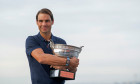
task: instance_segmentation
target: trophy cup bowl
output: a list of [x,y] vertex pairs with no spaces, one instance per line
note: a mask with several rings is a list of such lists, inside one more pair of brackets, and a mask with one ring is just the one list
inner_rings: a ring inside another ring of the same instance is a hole
[[[50,41],[50,46],[52,50],[54,55],[56,55],[60,57],[67,58],[67,57],[71,58],[74,57],[78,58],[79,54],[81,51],[83,46],[79,47],[74,46],[70,45],[62,44],[54,44],[54,43]],[[75,73],[74,72],[70,72],[68,69],[67,71],[55,69],[56,70],[51,70],[50,73],[50,77],[53,78],[59,78],[67,80],[74,80],[75,78]]]

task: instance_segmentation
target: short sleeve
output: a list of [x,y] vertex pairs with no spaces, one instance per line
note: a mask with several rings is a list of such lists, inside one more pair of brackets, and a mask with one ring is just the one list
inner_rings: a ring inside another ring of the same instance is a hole
[[33,36],[29,36],[26,40],[26,46],[25,44],[26,50],[27,57],[28,56],[30,56],[32,51],[37,48],[41,48],[39,44],[34,38]]

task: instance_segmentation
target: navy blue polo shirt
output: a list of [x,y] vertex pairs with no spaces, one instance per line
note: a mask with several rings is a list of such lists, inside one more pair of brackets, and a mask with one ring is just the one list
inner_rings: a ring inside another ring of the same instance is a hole
[[[65,81],[61,79],[54,79],[50,78],[50,65],[44,64],[40,64],[36,59],[31,56],[31,52],[35,49],[38,48],[42,48],[44,52],[44,53],[51,54],[52,54],[52,51],[49,45],[48,46],[49,42],[47,41],[45,41],[45,40],[40,34],[39,32],[37,35],[32,36],[28,36],[28,38],[26,40],[26,52],[29,63],[31,75],[32,84],[64,84]],[[51,35],[51,40],[56,44],[66,44],[65,40],[62,39],[58,37]]]

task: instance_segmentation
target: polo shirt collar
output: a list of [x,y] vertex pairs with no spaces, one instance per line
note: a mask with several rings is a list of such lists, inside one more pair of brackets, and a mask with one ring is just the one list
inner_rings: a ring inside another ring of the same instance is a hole
[[[37,35],[41,41],[47,41],[41,36],[40,31]],[[55,39],[52,33],[51,34],[51,38],[50,41],[51,39],[54,43]]]

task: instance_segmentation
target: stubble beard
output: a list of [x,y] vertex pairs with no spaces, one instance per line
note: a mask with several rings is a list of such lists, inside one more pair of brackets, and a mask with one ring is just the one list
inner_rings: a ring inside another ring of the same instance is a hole
[[45,31],[45,32],[40,30],[41,33],[45,35],[47,35],[51,34],[51,29],[50,27],[50,31]]

